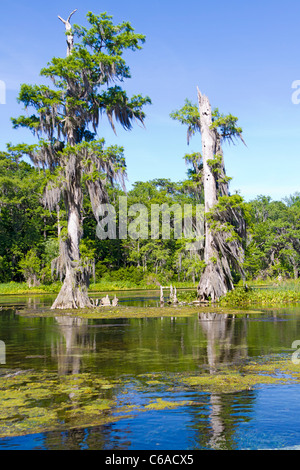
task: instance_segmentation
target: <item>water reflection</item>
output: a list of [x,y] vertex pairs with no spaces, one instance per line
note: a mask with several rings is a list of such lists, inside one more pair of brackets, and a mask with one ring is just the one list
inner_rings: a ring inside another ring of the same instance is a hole
[[[229,314],[221,314],[208,312],[198,313],[199,321],[207,339],[207,359],[209,367],[209,373],[214,375],[221,364],[235,363],[247,357],[246,336],[246,321],[241,322],[243,326],[239,339],[239,348],[232,348],[235,337],[236,324],[235,319],[235,315]],[[212,393],[209,400],[210,408],[209,418],[210,428],[210,434],[206,445],[210,448],[218,450],[227,448],[226,441],[226,428],[225,424],[232,412],[231,407],[224,408],[224,402],[222,395]]]
[[[219,364],[223,353],[228,361],[228,353],[231,349],[232,338],[234,323],[233,321],[228,321],[228,315],[221,315],[214,313],[209,313],[205,312],[198,315],[201,326],[207,337],[207,357],[210,373],[215,373],[217,364]],[[210,397],[210,410],[211,408],[209,419],[211,428],[212,436],[210,437],[208,445],[214,449],[223,449],[225,437],[224,434],[224,424],[221,417],[222,407],[221,396],[212,394]],[[217,349],[217,344],[222,343],[222,349]],[[233,320],[231,316],[230,320]]]
[[[123,291],[101,292],[93,292],[89,295],[94,299],[101,298],[104,296],[109,295],[111,301],[115,295],[119,298],[120,305],[128,306],[145,307],[149,306],[154,307],[160,307],[160,292],[157,290],[150,290],[148,291],[143,290],[139,291]],[[56,297],[56,294],[37,294],[33,295],[1,295],[0,300],[1,306],[10,307],[25,307],[34,310],[45,307],[50,307],[53,303]]]
[[[167,354],[169,363],[174,361],[178,367],[181,355],[189,362],[193,356],[193,367],[207,365],[209,374],[215,374],[221,365],[235,363],[247,358],[246,318],[237,320],[234,315],[221,315],[216,313],[200,312],[196,318],[168,318],[129,320],[125,326],[112,322],[100,325],[90,323],[80,318],[55,317],[61,334],[59,341],[52,345],[52,357],[56,357],[59,374],[77,374],[86,367],[82,360],[87,353],[95,358],[96,364],[103,364],[98,371],[120,370],[119,362],[126,363],[125,371],[134,378],[138,373],[161,372],[162,357]],[[198,442],[193,442],[196,448],[224,449],[232,447],[232,433],[242,416],[235,420],[233,411],[234,403],[229,403],[226,395],[214,394],[206,394],[207,400],[205,404],[186,410],[192,423],[191,429],[197,430]],[[68,442],[68,448],[81,448],[83,440],[93,446],[94,432],[98,436],[97,445],[102,441],[101,447],[110,448],[118,425],[112,424],[92,430],[81,430],[64,433],[64,445]],[[127,431],[123,428],[119,431],[123,436],[129,447],[135,438],[132,426],[126,425]],[[103,353],[106,349],[108,338],[111,346],[111,355],[103,361]],[[194,400],[203,403],[203,395],[188,391],[194,394]],[[199,342],[191,344],[191,331]],[[247,405],[256,398],[253,394],[248,396]],[[157,359],[149,365],[149,354]],[[205,412],[205,426],[203,426],[203,412]],[[199,411],[202,415],[199,422]],[[135,425],[140,420],[135,419]],[[230,421],[230,427],[225,425]],[[125,448],[122,442],[120,448]],[[149,339],[152,345],[150,350]],[[122,344],[122,353],[119,351]]]
[[55,344],[53,343],[51,348],[52,352],[52,357],[57,358],[57,366],[59,375],[76,374],[80,373],[81,367],[81,359],[84,352],[92,352],[96,350],[95,337],[92,337],[88,332],[88,320],[77,318],[68,317],[64,316],[65,317],[55,317],[56,322],[58,323],[61,334],[60,337]]
[[[192,387],[170,387],[170,378],[179,374],[214,374],[223,367],[267,354],[280,353],[290,347],[300,326],[300,311],[284,310],[253,316],[200,312],[190,317],[89,320],[65,316],[50,318],[28,318],[16,315],[14,310],[4,308],[0,316],[0,339],[5,341],[8,353],[8,367],[13,368],[55,369],[59,375],[90,373],[111,379],[124,378],[119,388],[114,391],[116,401],[126,396],[130,405],[160,398],[168,400],[191,400],[194,404],[172,410],[145,411],[113,423],[93,428],[49,433],[42,438],[45,448],[133,449],[138,448],[162,449],[191,448],[236,449],[239,445],[241,424],[255,422],[255,410],[258,393],[255,389],[230,394],[214,393],[204,393]],[[41,305],[32,301],[32,307]],[[151,378],[154,385],[147,384]]]
[[[246,324],[247,326],[246,317],[238,320],[238,325],[235,319],[235,315],[229,314],[223,314],[207,312],[200,312],[198,316],[201,327],[206,336],[207,342],[207,358],[210,372],[213,373],[216,369],[217,365],[224,364],[235,363],[244,359],[247,357]],[[237,337],[237,328],[239,332]],[[237,338],[238,340],[236,345]]]

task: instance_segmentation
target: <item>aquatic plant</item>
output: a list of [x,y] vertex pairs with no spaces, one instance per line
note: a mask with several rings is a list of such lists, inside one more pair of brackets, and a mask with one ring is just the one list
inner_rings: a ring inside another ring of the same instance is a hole
[[95,425],[113,420],[111,412],[115,403],[112,389],[118,386],[118,381],[109,381],[101,377],[94,377],[89,374],[76,374],[60,377],[56,374],[44,371],[36,372],[24,370],[5,374],[0,380],[0,418],[1,424],[0,437],[7,436],[21,435],[35,432],[43,432],[51,430],[69,429],[75,427]]
[[[83,373],[61,376],[54,372],[25,370],[3,370],[0,379],[0,437],[5,437],[52,431],[62,431],[74,428],[82,428],[96,426],[126,418],[142,413],[163,410],[170,410],[184,406],[203,406],[199,401],[183,400],[175,396],[176,392],[192,388],[207,393],[233,393],[269,384],[300,383],[300,366],[290,361],[290,356],[282,357],[275,356],[234,366],[221,368],[210,373],[206,371],[167,374],[163,372],[139,375],[135,378],[134,385],[135,394],[130,394],[133,377],[123,377],[112,379],[93,373]],[[138,392],[139,400],[135,399]]]
[[228,292],[224,297],[220,299],[219,304],[222,306],[245,306],[257,304],[262,305],[270,306],[278,304],[282,304],[298,302],[300,301],[300,291],[287,290],[267,289],[258,289],[238,287],[233,291]]

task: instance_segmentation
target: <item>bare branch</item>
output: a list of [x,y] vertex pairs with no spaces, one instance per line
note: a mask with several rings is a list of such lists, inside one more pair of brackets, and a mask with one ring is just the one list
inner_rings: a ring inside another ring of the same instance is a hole
[[70,20],[73,15],[77,10],[76,8],[75,10],[73,10],[71,14],[69,16],[67,20],[67,22],[70,22]]
[[65,24],[66,24],[66,20],[62,19],[59,15],[58,18]]
[[66,30],[69,31],[71,28],[70,20],[73,15],[77,10],[76,8],[75,10],[73,10],[71,14],[69,16],[67,20],[65,20],[59,16],[58,17],[65,25],[66,26]]

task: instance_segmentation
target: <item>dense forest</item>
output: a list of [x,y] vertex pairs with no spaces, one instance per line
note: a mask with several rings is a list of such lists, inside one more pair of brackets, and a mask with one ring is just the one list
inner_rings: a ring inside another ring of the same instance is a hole
[[[58,204],[56,209],[50,212],[43,203],[44,190],[49,177],[48,172],[37,169],[30,164],[22,160],[12,151],[0,152],[0,282],[4,283],[12,281],[19,282],[26,280],[31,287],[41,284],[50,285],[58,278],[52,263],[59,253],[59,235],[67,225],[63,203]],[[203,250],[187,251],[187,240],[172,238],[168,239],[158,238],[139,239],[135,240],[131,237],[101,240],[96,233],[96,223],[89,198],[84,198],[84,212],[83,235],[80,248],[82,255],[94,260],[93,280],[97,282],[101,280],[129,281],[138,286],[171,282],[176,283],[188,282],[197,283],[204,267]],[[300,194],[294,194],[281,201],[274,201],[268,196],[259,196],[250,202],[244,203],[248,211],[247,232],[244,267],[248,279],[264,279],[270,277],[297,278],[300,266]],[[136,182],[126,194],[120,186],[109,187],[109,200],[116,207],[118,224],[118,197],[127,195],[129,206],[138,203],[150,208],[150,204],[190,204],[195,205],[203,203],[203,193],[199,184],[191,155],[186,155],[186,160],[189,165],[186,178],[179,182],[173,182],[167,179],[158,179],[146,182]],[[234,273],[235,283],[239,280],[238,274]]]

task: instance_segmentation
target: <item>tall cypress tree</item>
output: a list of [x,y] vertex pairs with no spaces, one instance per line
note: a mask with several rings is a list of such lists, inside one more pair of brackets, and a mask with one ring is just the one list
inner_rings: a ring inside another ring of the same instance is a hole
[[104,140],[95,138],[101,114],[106,114],[114,131],[116,121],[127,130],[131,129],[134,121],[144,122],[145,115],[143,111],[144,104],[150,103],[150,98],[137,95],[130,98],[118,83],[130,77],[130,70],[123,57],[123,52],[129,49],[135,51],[140,49],[145,40],[144,35],[136,34],[128,21],[114,26],[111,16],[104,13],[98,15],[88,12],[87,17],[89,27],[77,26],[71,27],[70,22],[73,11],[67,20],[59,19],[65,23],[68,49],[66,58],[54,58],[41,72],[42,76],[50,78],[54,84],[53,88],[43,85],[22,85],[18,99],[29,113],[12,120],[14,128],[25,127],[31,130],[39,139],[39,143],[34,148],[22,146],[22,151],[30,156],[34,164],[48,170],[51,174],[45,192],[45,201],[52,211],[63,197],[67,216],[67,230],[62,232],[60,242],[60,254],[56,261],[56,267],[64,276],[63,286],[51,308],[81,308],[91,306],[88,289],[91,265],[80,256],[80,241],[82,237],[83,215],[83,184],[87,189],[96,219],[99,205],[107,201],[106,182],[123,181],[126,167],[122,148],[115,146],[106,148]]
[[187,134],[188,144],[190,139],[197,131],[201,133],[202,147],[202,153],[194,164],[198,163],[198,173],[201,177],[200,182],[204,190],[205,218],[205,238],[204,255],[205,267],[201,275],[198,287],[198,297],[203,301],[210,300],[214,301],[233,289],[233,283],[232,270],[238,271],[244,278],[243,262],[246,231],[246,208],[241,197],[237,195],[230,196],[228,183],[230,179],[226,176],[222,145],[225,140],[233,141],[239,138],[243,143],[242,129],[237,126],[237,118],[230,114],[226,116],[220,114],[217,108],[212,111],[209,99],[198,90],[198,106],[187,100],[181,109],[170,114],[172,118],[187,126]]

